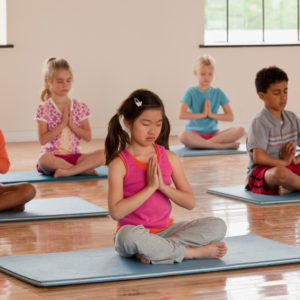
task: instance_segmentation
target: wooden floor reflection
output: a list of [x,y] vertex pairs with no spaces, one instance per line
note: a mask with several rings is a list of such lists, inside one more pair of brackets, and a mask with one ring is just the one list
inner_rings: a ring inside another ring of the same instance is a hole
[[[0,273],[0,299],[20,299],[24,300],[47,299],[230,299],[300,299],[300,264],[287,265],[190,275],[95,284],[76,285],[56,288],[39,288],[31,286],[9,276]],[[246,154],[239,155],[225,155],[187,158],[182,158],[187,176],[196,195],[197,205],[193,211],[188,211],[174,206],[173,215],[175,219],[192,219],[197,217],[216,216],[223,218],[226,222],[228,227],[228,236],[253,233],[281,242],[300,247],[300,204],[277,205],[262,207],[208,194],[204,191],[209,187],[215,185],[235,185],[244,183],[248,158]],[[14,255],[38,253],[45,253],[107,247],[113,247],[113,235],[115,228],[115,222],[109,217],[93,217],[91,218],[0,223],[0,255]],[[107,209],[107,179],[62,182],[35,183],[38,198],[76,195]],[[40,147],[37,143],[11,143],[6,146],[12,162],[11,171],[33,170]],[[103,147],[103,140],[97,140],[91,143],[83,145],[83,152]],[[177,143],[176,139],[172,138],[171,143]]]

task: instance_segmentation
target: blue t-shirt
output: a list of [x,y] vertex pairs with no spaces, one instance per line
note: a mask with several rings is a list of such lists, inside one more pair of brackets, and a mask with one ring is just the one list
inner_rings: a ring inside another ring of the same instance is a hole
[[[188,112],[197,113],[201,113],[203,110],[204,102],[206,98],[210,101],[211,105],[211,109],[212,113],[217,114],[220,106],[222,106],[230,102],[226,95],[221,89],[217,88],[211,87],[204,92],[197,86],[187,89],[182,97],[181,102],[188,104]],[[201,118],[203,119],[188,120],[186,123],[186,131],[197,131],[203,133],[209,133],[218,130],[217,125],[218,121],[214,119],[208,118]]]

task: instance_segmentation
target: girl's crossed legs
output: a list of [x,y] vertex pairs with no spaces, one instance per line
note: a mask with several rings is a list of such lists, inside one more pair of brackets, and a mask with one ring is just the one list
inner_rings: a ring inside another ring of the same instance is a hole
[[221,257],[225,255],[227,250],[226,244],[218,241],[224,238],[226,231],[226,225],[222,219],[212,217],[199,219],[191,221],[185,221],[173,223],[170,227],[156,234],[152,234],[142,225],[135,226],[129,225],[122,226],[120,230],[116,233],[115,240],[115,250],[122,256],[127,257],[131,257],[135,256],[144,263],[161,264],[170,264],[176,262],[180,262],[184,259],[188,259],[204,257]]
[[245,135],[245,131],[243,127],[233,127],[228,129],[218,132],[210,138],[205,138],[201,137],[198,133],[191,131],[185,131],[179,135],[179,140],[189,148],[194,149],[192,148],[215,149],[237,149],[240,143],[236,141]]
[[69,162],[63,158],[56,156],[51,153],[44,153],[39,159],[39,166],[42,171],[46,175],[52,175],[55,177],[62,177],[71,176],[79,174],[92,175],[97,175],[97,173],[94,169],[104,164],[105,160],[104,150],[98,150],[86,154],[82,154],[75,159],[74,162]]

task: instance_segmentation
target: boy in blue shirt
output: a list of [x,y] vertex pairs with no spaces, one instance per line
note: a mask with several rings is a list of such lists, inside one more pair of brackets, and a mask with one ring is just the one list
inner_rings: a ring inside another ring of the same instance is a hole
[[[221,149],[234,148],[236,149],[240,146],[238,140],[245,134],[245,130],[241,127],[235,127],[220,131],[218,130],[217,125],[218,121],[233,121],[233,113],[229,104],[229,100],[225,94],[221,89],[211,86],[214,75],[215,64],[213,58],[207,55],[199,56],[194,65],[194,74],[198,82],[197,86],[187,89],[182,98],[179,113],[179,119],[188,120],[186,124],[186,130],[179,135],[179,140],[189,148],[202,148]],[[223,114],[218,114],[218,110],[221,105],[224,112]]]
[[247,182],[246,188],[254,193],[267,194],[283,194],[294,191],[300,190],[300,155],[295,157],[296,145],[300,145],[300,120],[293,112],[285,110],[287,102],[288,82],[288,76],[284,71],[276,67],[269,67],[261,70],[256,74],[255,85],[259,97],[264,103],[264,108],[253,119],[249,129],[247,141],[247,149],[250,160],[248,165]]

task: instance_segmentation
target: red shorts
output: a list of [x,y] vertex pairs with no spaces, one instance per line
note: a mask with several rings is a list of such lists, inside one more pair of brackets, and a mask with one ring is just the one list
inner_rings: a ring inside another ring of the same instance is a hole
[[213,137],[218,131],[214,131],[209,133],[203,133],[196,131],[191,131],[197,134],[201,137],[205,139],[209,139]]
[[[263,194],[278,194],[277,190],[271,189],[265,186],[264,181],[264,175],[267,170],[274,167],[268,166],[258,166],[253,170],[252,174],[249,179],[246,189],[247,189],[254,193]],[[291,170],[291,171],[299,176],[300,176],[300,164],[295,164],[297,165],[290,165],[285,167]]]
[[[77,153],[73,154],[66,154],[64,155],[54,154],[54,156],[64,159],[64,160],[73,165],[76,165],[79,158],[82,154],[80,153]],[[43,167],[42,169],[38,163],[36,166],[38,172],[43,174],[44,175],[53,175],[55,171],[56,170],[47,170]]]

